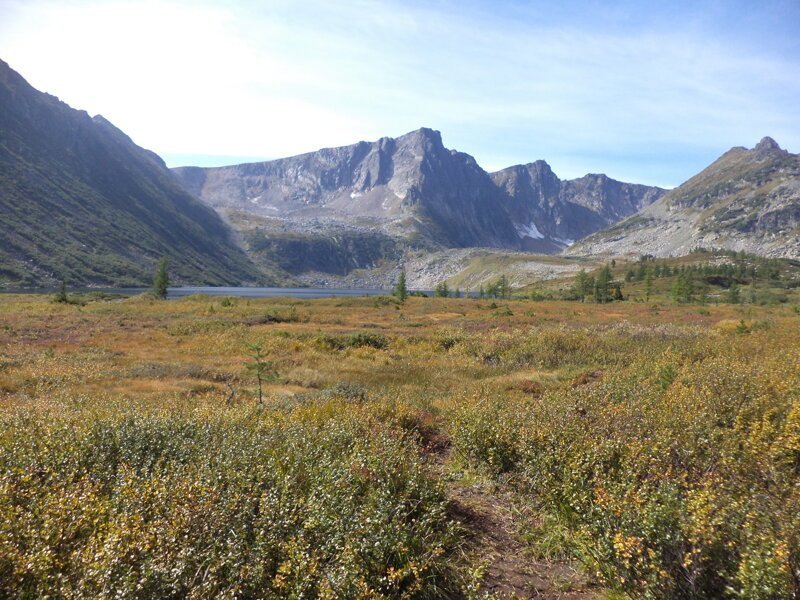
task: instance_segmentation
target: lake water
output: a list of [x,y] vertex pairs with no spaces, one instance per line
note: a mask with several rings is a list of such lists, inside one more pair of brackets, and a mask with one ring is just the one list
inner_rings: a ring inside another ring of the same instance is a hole
[[[280,297],[309,298],[342,297],[386,295],[391,295],[391,290],[370,289],[334,288],[281,288],[259,287],[172,287],[168,289],[168,299],[180,298],[195,294],[202,294],[212,296],[233,296],[251,298]],[[101,292],[131,296],[149,291],[150,288],[99,288],[68,288],[68,293],[78,293]],[[52,294],[56,292],[55,288],[40,289],[0,290],[0,293],[35,293]]]
[[195,294],[203,294],[211,296],[232,296],[252,298],[277,297],[315,298],[355,296],[391,295],[391,290],[371,289],[325,288],[278,288],[256,287],[179,287],[168,289],[168,298],[179,298]]

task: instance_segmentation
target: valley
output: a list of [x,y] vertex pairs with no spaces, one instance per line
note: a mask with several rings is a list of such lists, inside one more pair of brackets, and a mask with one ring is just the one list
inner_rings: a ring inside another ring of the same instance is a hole
[[[68,40],[32,61],[31,81],[61,81],[69,98],[89,100],[165,153],[166,161],[99,114],[92,116],[37,88],[0,59],[0,598],[212,598],[656,600],[665,599],[800,599],[800,158],[767,136],[752,147],[726,147],[772,126],[792,146],[791,105],[782,121],[774,107],[793,95],[795,68],[764,62],[773,44],[759,44],[757,61],[688,52],[683,39],[604,31],[614,17],[584,3],[592,27],[569,24],[550,36],[537,6],[534,29],[517,17],[526,3],[515,3],[488,38],[485,24],[510,7],[494,2],[466,36],[460,27],[473,5],[459,4],[446,21],[429,22],[447,1],[403,19],[383,2],[335,6],[335,29],[346,23],[347,42],[314,30],[329,7],[321,2],[306,19],[300,3],[248,3],[244,21],[230,3],[136,5],[121,29],[138,35],[126,62],[113,53],[115,32],[98,25],[128,5],[88,6],[82,1],[47,5],[24,21],[46,29],[46,13],[73,10]],[[416,49],[395,36],[369,37],[388,23],[421,44],[418,60],[396,65],[393,57]],[[694,122],[686,118],[694,101],[669,113],[670,100],[704,94],[714,92]],[[641,78],[619,76],[642,55],[630,41],[655,49]],[[1,7],[0,33],[11,15],[27,11],[35,0]],[[673,189],[618,180],[590,168],[673,185]],[[351,78],[317,69],[337,55]],[[709,79],[736,71],[734,87],[715,90]],[[602,54],[619,52],[623,68],[603,69]],[[458,43],[442,54],[434,47],[453,28]],[[737,74],[751,65],[771,65],[762,78]],[[303,61],[268,59],[288,47]],[[756,120],[752,108],[763,100],[770,118]],[[669,87],[668,57],[683,79]],[[87,47],[91,58],[57,60]],[[370,67],[370,89],[353,92]],[[719,22],[758,24],[749,14]],[[492,59],[481,72],[473,60],[484,53]],[[41,76],[52,63],[68,75]],[[570,55],[582,43],[604,49]],[[167,35],[169,51],[158,51],[157,36]],[[392,100],[392,119],[378,118]],[[742,97],[740,111],[723,106]]]

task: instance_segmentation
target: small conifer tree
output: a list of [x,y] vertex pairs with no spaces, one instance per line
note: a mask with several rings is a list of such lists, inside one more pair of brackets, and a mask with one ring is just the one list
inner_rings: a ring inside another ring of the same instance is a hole
[[739,287],[736,281],[732,281],[730,287],[728,291],[727,298],[728,302],[732,304],[741,304],[741,295]]
[[581,302],[585,302],[586,298],[591,292],[593,285],[590,281],[590,277],[583,268],[577,274],[574,286],[574,293]]
[[609,288],[612,282],[613,277],[609,265],[606,265],[599,273],[595,285],[594,298],[596,303],[607,303],[610,299]]
[[510,297],[510,287],[508,279],[506,275],[502,274],[498,280],[496,284],[497,288],[497,295],[501,298],[506,299]]
[[153,292],[154,296],[160,299],[166,299],[169,283],[169,278],[167,270],[167,262],[166,258],[161,258],[157,265],[153,280]]
[[394,288],[394,294],[401,302],[405,302],[408,296],[408,292],[406,280],[406,274],[405,269],[402,269],[400,273],[396,284]]
[[647,302],[649,302],[652,294],[653,288],[653,275],[652,270],[648,269],[645,276],[645,297]]
[[54,299],[58,303],[68,303],[68,298],[66,288],[66,284],[65,280],[62,280],[59,287]]
[[253,360],[245,366],[255,375],[258,386],[258,405],[263,406],[263,382],[276,378],[278,374],[274,370],[271,362],[266,360],[267,356],[264,352],[263,343],[258,342],[246,345],[249,351],[248,356]]

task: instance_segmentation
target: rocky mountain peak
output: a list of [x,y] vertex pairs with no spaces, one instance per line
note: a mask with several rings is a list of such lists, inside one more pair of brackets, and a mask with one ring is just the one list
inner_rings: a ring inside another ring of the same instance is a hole
[[555,175],[550,165],[544,160],[539,159],[535,161],[524,166],[528,171],[536,173],[541,177],[546,176],[553,176]]
[[421,128],[398,137],[397,141],[402,144],[430,146],[436,148],[444,148],[441,133],[437,130],[425,127],[421,127]]
[[779,144],[772,138],[768,136],[764,136],[760,141],[754,148],[754,150],[760,152],[774,150],[781,150]]

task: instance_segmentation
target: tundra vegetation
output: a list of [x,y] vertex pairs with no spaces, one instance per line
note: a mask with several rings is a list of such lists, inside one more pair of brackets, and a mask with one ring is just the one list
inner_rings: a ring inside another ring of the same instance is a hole
[[[673,300],[674,273],[666,280],[649,259],[640,277],[638,264],[617,265],[589,276],[623,281],[628,268],[643,300],[646,283],[651,302],[620,301],[576,302],[521,299],[437,298],[240,299],[198,296],[163,303],[148,295],[126,299],[74,295],[76,303],[62,303],[40,295],[0,296],[0,597],[481,597],[493,593],[579,598],[791,598],[800,595],[800,325],[795,289],[783,290],[784,301],[750,303],[746,275],[731,277],[741,285],[739,303],[690,304],[684,275]],[[487,551],[481,540],[512,536],[504,557]],[[502,507],[505,529],[481,537]],[[517,576],[531,563],[538,575],[523,581]],[[764,279],[762,298],[775,296]]]

